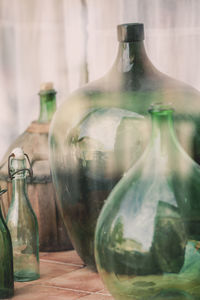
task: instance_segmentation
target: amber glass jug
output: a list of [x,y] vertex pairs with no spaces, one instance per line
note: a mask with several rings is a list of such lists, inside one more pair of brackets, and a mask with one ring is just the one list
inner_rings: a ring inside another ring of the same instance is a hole
[[192,142],[200,112],[200,94],[193,88],[183,83],[173,79],[158,71],[152,64],[147,56],[144,44],[144,31],[143,24],[123,24],[118,26],[118,32],[119,48],[117,57],[112,68],[104,77],[89,84],[75,92],[60,106],[54,116],[50,130],[50,161],[54,184],[58,195],[59,205],[69,235],[75,248],[85,263],[92,268],[95,268],[94,255],[94,232],[97,218],[107,196],[126,170],[141,156],[147,144],[150,134],[150,127],[146,117],[148,109],[151,103],[158,102],[166,103],[171,102],[176,112],[175,116],[176,120],[175,125],[177,134],[183,148],[193,157],[199,160],[198,149],[200,149],[199,142]]

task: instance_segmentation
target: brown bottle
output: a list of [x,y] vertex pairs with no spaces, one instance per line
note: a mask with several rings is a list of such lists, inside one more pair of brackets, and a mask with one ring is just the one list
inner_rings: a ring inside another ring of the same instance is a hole
[[0,177],[1,185],[5,187],[8,185],[8,196],[4,196],[3,203],[4,214],[6,214],[11,200],[11,183],[8,179],[8,166],[7,168],[8,156],[12,149],[19,147],[23,149],[29,156],[34,175],[32,182],[28,182],[28,193],[31,204],[37,216],[39,227],[39,231],[40,251],[58,251],[72,248],[71,243],[68,238],[68,236],[56,204],[56,196],[52,181],[48,157],[48,135],[50,122],[56,109],[56,92],[53,87],[53,83],[43,83],[39,92],[40,98],[40,113],[37,121],[33,121],[30,125],[9,147],[0,164]]

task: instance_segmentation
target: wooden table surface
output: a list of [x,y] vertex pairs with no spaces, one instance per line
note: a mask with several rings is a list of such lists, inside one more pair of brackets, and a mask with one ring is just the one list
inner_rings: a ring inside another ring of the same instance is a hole
[[49,253],[43,252],[40,253],[40,279],[23,283],[19,282],[15,282],[15,293],[12,299],[25,300],[74,300],[78,299],[85,300],[113,300],[114,298],[110,296],[108,291],[105,288],[98,274],[89,270],[83,263],[75,251],[66,251],[62,252],[53,252]]

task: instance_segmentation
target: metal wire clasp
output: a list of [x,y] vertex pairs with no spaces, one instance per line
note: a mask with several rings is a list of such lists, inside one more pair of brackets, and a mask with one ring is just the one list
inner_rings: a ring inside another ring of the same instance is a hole
[[8,171],[9,177],[11,180],[15,178],[15,176],[14,175],[20,172],[24,171],[28,171],[30,178],[31,181],[33,177],[33,171],[31,165],[30,160],[27,154],[25,152],[24,155],[26,158],[28,162],[30,168],[23,168],[16,171],[12,173],[11,174],[10,162],[11,164],[11,160],[14,156],[15,158],[15,155],[13,153],[9,155],[8,160]]
[[1,186],[0,188],[0,196],[4,194],[6,191],[7,193],[7,189],[1,189]]

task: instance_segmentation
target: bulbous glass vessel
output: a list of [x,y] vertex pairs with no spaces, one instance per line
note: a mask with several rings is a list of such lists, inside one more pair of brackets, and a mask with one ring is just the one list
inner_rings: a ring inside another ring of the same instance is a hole
[[137,163],[129,170],[115,187],[109,196],[97,222],[95,241],[95,254],[98,270],[105,284],[115,299],[120,300],[136,299],[141,300],[163,300],[169,299],[178,300],[191,299],[196,300],[200,298],[200,178],[200,168],[186,153],[177,141],[173,126],[173,109],[161,105],[154,105],[150,110],[152,121],[152,133],[149,145]]
[[195,89],[173,79],[158,71],[152,64],[147,56],[143,42],[144,38],[143,24],[124,24],[118,26],[119,51],[115,63],[109,72],[102,78],[74,92],[58,109],[54,116],[50,130],[50,161],[54,184],[57,192],[60,209],[70,237],[75,248],[82,259],[89,267],[95,268],[94,253],[94,232],[97,219],[103,204],[112,189],[134,162],[141,156],[149,141],[150,129],[146,112],[152,102],[159,102],[168,103],[170,99],[176,112],[176,128],[181,144],[188,153],[194,158],[193,143],[196,148],[196,160],[199,160],[199,140],[196,144],[192,142],[195,131],[200,108],[200,95]]

